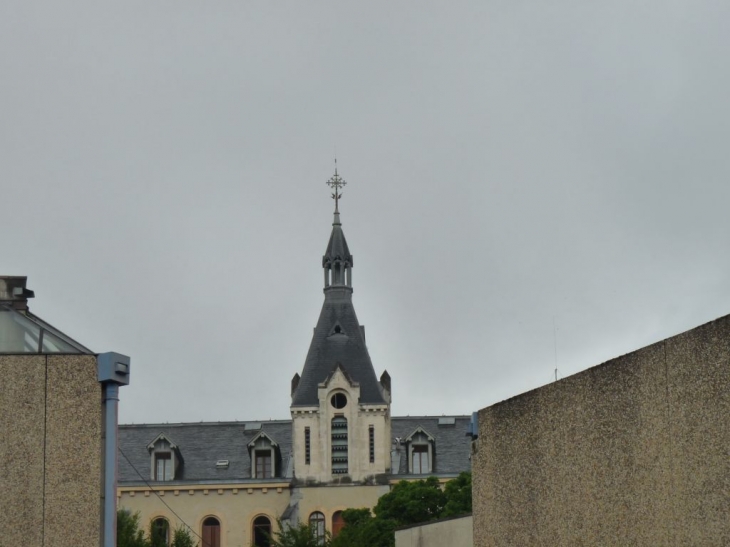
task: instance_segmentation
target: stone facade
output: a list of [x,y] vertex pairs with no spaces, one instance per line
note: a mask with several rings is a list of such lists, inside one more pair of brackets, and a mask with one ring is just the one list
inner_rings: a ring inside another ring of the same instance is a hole
[[479,436],[473,457],[474,541],[475,546],[569,545],[700,546],[730,545],[730,378],[730,316],[725,317],[541,388],[479,411]]
[[[331,424],[334,417],[341,416],[347,420],[348,432],[348,471],[345,475],[349,481],[362,482],[390,472],[391,464],[390,460],[391,434],[389,405],[364,405],[358,403],[360,397],[359,386],[351,384],[341,369],[337,369],[327,383],[323,383],[318,390],[319,405],[315,407],[295,407],[291,409],[295,444],[301,448],[294,451],[294,464],[299,481],[303,483],[330,483],[333,477],[331,459],[332,447]],[[332,406],[331,401],[336,394],[342,394],[347,402],[344,408],[337,409]],[[310,444],[308,459],[305,449],[305,431],[309,428]],[[372,427],[374,445],[373,462],[370,461],[370,433]]]
[[102,391],[97,379],[96,357],[92,355],[20,355],[0,355],[0,511],[0,544],[34,547],[99,547],[101,539],[102,417]]

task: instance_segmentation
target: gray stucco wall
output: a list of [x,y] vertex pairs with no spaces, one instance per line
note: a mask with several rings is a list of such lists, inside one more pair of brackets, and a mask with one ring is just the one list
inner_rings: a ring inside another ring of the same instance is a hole
[[472,515],[441,520],[395,531],[395,547],[473,547],[472,532]]
[[0,545],[38,547],[98,547],[100,543],[101,445],[101,387],[97,380],[95,355],[0,355],[0,516]]
[[730,545],[730,315],[687,332],[480,411],[479,416],[479,438],[473,458],[474,542],[476,546],[570,545],[703,546]]

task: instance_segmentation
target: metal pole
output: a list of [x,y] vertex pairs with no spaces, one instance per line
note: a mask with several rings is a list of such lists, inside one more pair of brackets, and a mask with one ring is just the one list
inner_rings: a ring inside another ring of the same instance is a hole
[[114,382],[107,382],[103,383],[104,395],[105,446],[104,467],[104,547],[116,547],[116,495],[117,473],[117,429],[118,415],[119,385]]

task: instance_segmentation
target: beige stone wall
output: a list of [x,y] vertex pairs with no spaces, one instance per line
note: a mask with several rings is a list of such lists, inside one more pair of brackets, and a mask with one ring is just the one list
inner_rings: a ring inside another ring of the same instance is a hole
[[[391,430],[389,405],[361,405],[357,403],[360,393],[359,387],[351,385],[341,371],[337,369],[326,386],[318,388],[319,407],[292,407],[292,413],[294,444],[294,471],[298,480],[305,482],[326,483],[343,479],[358,482],[376,475],[390,472],[390,454]],[[331,457],[331,421],[336,414],[344,416],[348,422],[348,461],[349,473],[345,476],[332,474]],[[330,403],[332,395],[339,392],[347,396],[348,404],[342,409],[334,409]],[[369,440],[369,425],[374,426],[375,440],[374,462],[370,463]],[[305,462],[305,427],[310,427],[310,465]]]
[[730,545],[730,320],[729,316],[480,411],[479,416],[479,438],[473,458],[474,508],[474,541],[477,546],[565,545],[706,546]]
[[[209,516],[217,517],[221,524],[221,547],[250,547],[252,540],[252,526],[255,518],[262,515],[269,517],[276,531],[277,527],[276,520],[284,513],[292,495],[287,482],[244,485],[167,485],[151,490],[147,487],[120,487],[118,494],[118,507],[140,513],[142,526],[146,529],[153,520],[161,517],[167,519],[173,529],[185,523],[192,527],[197,535],[202,534],[202,522]],[[326,529],[332,532],[332,517],[335,512],[351,508],[372,508],[377,502],[378,498],[389,491],[389,485],[375,486],[334,485],[330,486],[296,488],[293,495],[298,501],[298,515],[300,520],[306,522],[312,512],[319,511],[325,515]]]
[[248,487],[239,485],[224,485],[166,486],[157,488],[153,491],[146,487],[121,487],[118,492],[118,507],[128,509],[134,513],[139,512],[142,526],[147,530],[152,520],[161,517],[167,519],[173,530],[185,523],[194,529],[195,534],[202,535],[202,523],[208,517],[216,517],[221,524],[221,547],[249,547],[253,541],[252,528],[254,519],[261,515],[269,517],[275,531],[277,527],[276,519],[285,511],[289,501],[289,484],[282,482]]
[[335,512],[351,508],[367,508],[371,509],[376,505],[379,498],[390,491],[389,485],[375,486],[332,485],[329,486],[298,488],[301,498],[298,503],[299,518],[303,521],[308,521],[309,516],[316,511],[322,512],[325,516],[327,530],[332,532],[332,517]]
[[0,515],[0,545],[32,547],[98,547],[100,543],[101,493],[101,385],[97,382],[96,359],[93,355],[57,355],[0,355]]
[[472,525],[473,521],[472,515],[458,518],[448,519],[395,531],[395,547],[473,547]]

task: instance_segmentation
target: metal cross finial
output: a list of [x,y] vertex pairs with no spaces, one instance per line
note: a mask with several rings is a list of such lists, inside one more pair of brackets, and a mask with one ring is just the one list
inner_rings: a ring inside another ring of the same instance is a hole
[[341,178],[338,174],[337,169],[337,162],[335,158],[335,172],[333,176],[326,182],[334,191],[332,197],[335,201],[336,205],[335,209],[335,213],[338,213],[338,204],[339,200],[342,196],[341,188],[346,185],[346,181]]

